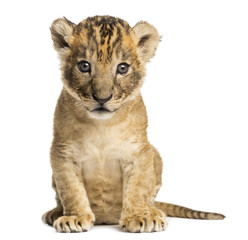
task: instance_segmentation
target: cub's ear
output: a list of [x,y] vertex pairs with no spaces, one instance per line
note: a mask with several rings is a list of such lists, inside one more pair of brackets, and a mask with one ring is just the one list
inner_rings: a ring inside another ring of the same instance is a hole
[[51,29],[51,34],[53,41],[55,49],[60,53],[61,52],[66,48],[69,48],[69,38],[72,34],[73,33],[73,29],[76,25],[68,20],[64,17],[65,18],[60,18],[54,21],[51,26],[50,31]]
[[160,40],[160,37],[156,28],[148,23],[143,21],[139,21],[133,28],[133,30],[136,35],[138,38],[137,47],[138,55],[146,62],[148,62],[149,61],[151,57],[153,57],[157,48],[158,44]]

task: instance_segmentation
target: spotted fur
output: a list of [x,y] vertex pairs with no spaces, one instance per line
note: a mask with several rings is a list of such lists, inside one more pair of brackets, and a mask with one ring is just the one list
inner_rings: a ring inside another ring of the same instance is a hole
[[[203,219],[224,219],[222,214],[202,212],[171,204],[156,202],[155,197],[161,185],[162,161],[158,151],[149,143],[146,132],[147,126],[146,110],[140,92],[145,74],[145,65],[154,54],[160,40],[160,36],[155,28],[146,22],[139,22],[133,27],[121,19],[108,16],[94,16],[82,21],[77,25],[64,18],[55,20],[51,27],[51,31],[55,49],[58,51],[61,63],[62,79],[64,86],[56,107],[54,123],[54,138],[51,149],[51,164],[53,171],[53,187],[56,193],[57,207],[43,215],[44,222],[55,227],[58,232],[81,232],[89,230],[93,224],[120,224],[123,230],[133,232],[142,232],[163,231],[166,226],[165,213],[169,216]],[[118,72],[117,66],[124,63],[127,68],[127,72]],[[82,61],[91,67],[87,71],[83,71],[79,66]]]

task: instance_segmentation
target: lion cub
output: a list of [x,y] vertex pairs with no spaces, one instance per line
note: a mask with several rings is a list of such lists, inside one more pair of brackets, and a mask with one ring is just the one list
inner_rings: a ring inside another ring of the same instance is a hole
[[155,198],[161,185],[162,162],[159,153],[147,140],[147,114],[140,92],[145,74],[145,65],[154,54],[160,40],[160,37],[155,27],[143,21],[139,22],[133,27],[121,19],[108,16],[88,17],[77,25],[64,18],[55,20],[51,27],[52,40],[61,60],[62,81],[64,86],[57,104],[54,121],[54,137],[51,149],[51,164],[53,172],[53,187],[56,193],[57,207],[43,215],[44,222],[55,227],[58,232],[81,232],[89,230],[93,224],[120,224],[124,231],[137,232],[144,232],[163,231],[167,225],[165,216],[207,219],[224,219],[222,214],[201,212],[171,204],[155,202]]

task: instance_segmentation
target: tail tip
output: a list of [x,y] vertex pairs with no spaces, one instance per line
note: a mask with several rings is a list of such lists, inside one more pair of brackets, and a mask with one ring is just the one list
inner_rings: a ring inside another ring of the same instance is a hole
[[216,220],[223,220],[226,216],[222,214],[217,213],[213,213],[209,215],[209,219]]

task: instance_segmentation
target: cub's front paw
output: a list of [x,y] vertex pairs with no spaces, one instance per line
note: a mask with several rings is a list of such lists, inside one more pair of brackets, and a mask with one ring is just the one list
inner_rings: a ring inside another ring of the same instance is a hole
[[62,216],[57,219],[54,223],[53,225],[55,228],[57,232],[67,233],[80,232],[84,232],[89,230],[91,226],[95,225],[94,224],[94,216],[91,215],[91,214],[87,214],[83,216]]
[[[155,232],[164,231],[167,225],[167,223],[165,219],[165,213],[164,215],[161,211],[161,214],[159,209],[155,211],[151,211],[151,213],[142,214],[138,214],[122,218],[120,222],[121,228],[125,231],[136,233],[147,232]],[[154,215],[154,213],[155,212],[158,214]]]
[[54,221],[63,215],[63,208],[61,207],[57,207],[49,211],[44,214],[43,213],[42,220],[43,222],[51,226],[53,226]]

